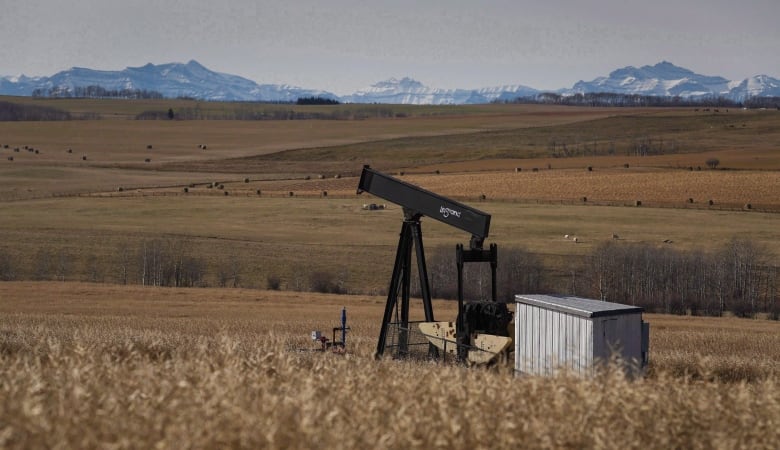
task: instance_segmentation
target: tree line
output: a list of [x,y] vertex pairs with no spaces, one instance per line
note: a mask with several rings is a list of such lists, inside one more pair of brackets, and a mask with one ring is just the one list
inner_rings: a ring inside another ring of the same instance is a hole
[[[740,317],[752,317],[763,313],[776,320],[780,317],[780,268],[772,264],[769,255],[752,240],[734,238],[717,250],[709,252],[613,241],[603,243],[583,258],[572,263],[562,272],[546,263],[537,255],[521,248],[500,247],[497,275],[498,301],[512,302],[515,294],[559,293],[641,306],[648,312],[718,316],[730,313]],[[338,271],[308,270],[300,266],[283,281],[282,274],[268,274],[265,286],[252,286],[242,278],[247,262],[233,257],[217,263],[197,254],[187,239],[153,239],[143,241],[132,247],[126,244],[118,245],[108,262],[93,255],[74,256],[64,249],[57,251],[42,249],[25,262],[0,248],[0,281],[29,280],[83,281],[170,287],[255,287],[342,294],[349,293],[386,294],[386,290],[370,292],[350,284],[350,272],[345,266]],[[438,247],[428,252],[426,261],[433,298],[457,299],[457,273],[454,247]],[[491,297],[490,265],[485,263],[464,265],[464,295],[467,300],[483,300]],[[416,267],[412,269],[412,295],[420,296]]]
[[[292,109],[288,107],[270,107],[263,103],[236,103],[228,107],[217,109],[194,107],[179,108],[175,110],[175,119],[180,120],[241,120],[245,121],[280,120],[362,120],[372,118],[394,118],[405,117],[404,113],[396,112],[393,107],[387,106],[371,105],[323,110]],[[147,110],[135,115],[135,120],[166,120],[170,119],[168,110]]]
[[46,121],[71,120],[72,116],[69,112],[56,108],[46,106],[21,104],[4,101],[0,101],[0,121]]
[[151,90],[139,89],[107,89],[98,85],[91,85],[87,86],[73,86],[75,87],[62,86],[52,87],[47,89],[43,88],[37,88],[33,90],[32,97],[37,98],[80,98],[103,99],[164,99],[163,95],[159,92]]
[[720,96],[709,96],[692,98],[688,97],[611,93],[607,92],[587,93],[578,93],[571,95],[565,95],[554,93],[547,92],[530,96],[518,97],[512,100],[499,100],[498,103],[545,104],[575,106],[604,107],[715,107],[780,108],[780,97],[751,97],[741,102]]

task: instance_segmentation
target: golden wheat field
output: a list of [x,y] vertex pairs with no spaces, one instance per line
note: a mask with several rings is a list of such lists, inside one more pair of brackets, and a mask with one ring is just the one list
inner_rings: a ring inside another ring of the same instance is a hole
[[[509,368],[477,369],[451,365],[372,359],[384,298],[248,290],[151,288],[71,283],[41,283],[13,282],[0,284],[0,448],[632,448],[776,448],[780,440],[780,323],[753,320],[681,318],[646,314],[651,326],[651,369],[646,379],[630,381],[616,371],[607,371],[591,379],[515,376]],[[310,351],[309,331],[337,326],[341,307],[347,307],[349,317],[348,354],[341,356]],[[452,303],[436,302],[434,307],[441,318],[455,312]]]

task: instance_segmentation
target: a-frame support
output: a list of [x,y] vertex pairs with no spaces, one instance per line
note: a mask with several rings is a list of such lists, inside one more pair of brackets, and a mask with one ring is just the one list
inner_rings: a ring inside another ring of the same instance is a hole
[[[388,291],[388,296],[377,346],[376,357],[382,357],[386,346],[388,329],[393,319],[393,312],[398,307],[400,314],[398,326],[398,345],[397,356],[405,356],[408,352],[409,307],[410,303],[412,250],[415,249],[425,320],[429,322],[434,322],[432,305],[420,223],[421,214],[404,208],[404,220],[401,230],[392,277]],[[398,302],[399,292],[401,296],[400,306]]]

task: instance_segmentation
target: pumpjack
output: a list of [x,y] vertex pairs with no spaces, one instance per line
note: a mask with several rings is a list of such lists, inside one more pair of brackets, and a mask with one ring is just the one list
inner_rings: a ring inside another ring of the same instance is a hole
[[[457,360],[468,363],[482,364],[491,362],[512,347],[507,327],[512,317],[505,304],[497,302],[496,272],[497,264],[497,244],[491,244],[488,249],[484,249],[484,241],[488,236],[491,216],[477,209],[380,172],[367,165],[363,167],[357,191],[358,195],[364,192],[377,196],[402,207],[404,216],[375,356],[380,359],[388,350],[396,358],[424,355],[429,358],[442,359],[454,356]],[[422,236],[421,219],[427,216],[471,234],[468,250],[458,243],[455,254],[458,277],[458,313],[455,322],[436,322],[434,315]],[[465,263],[489,263],[491,268],[491,301],[464,303],[463,268]],[[412,256],[414,248],[425,322],[410,322],[410,307]],[[419,334],[425,339],[416,339]]]

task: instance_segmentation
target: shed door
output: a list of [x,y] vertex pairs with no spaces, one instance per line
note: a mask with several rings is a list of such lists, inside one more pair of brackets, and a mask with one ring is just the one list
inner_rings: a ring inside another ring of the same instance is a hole
[[617,330],[617,318],[607,318],[602,320],[603,339],[601,349],[603,353],[600,356],[606,359],[610,358],[614,352],[619,354],[620,350],[618,347],[619,343],[619,338]]

